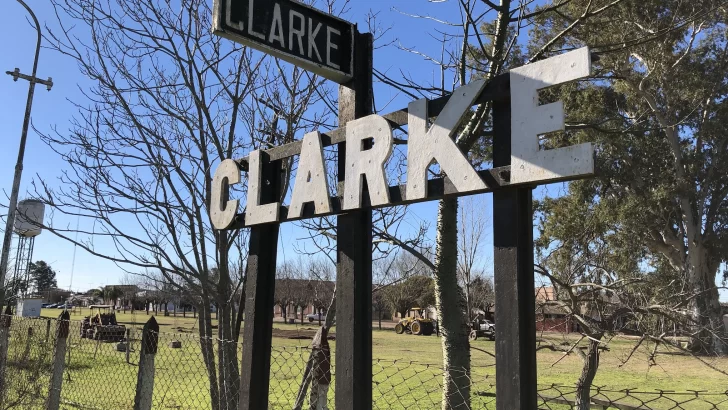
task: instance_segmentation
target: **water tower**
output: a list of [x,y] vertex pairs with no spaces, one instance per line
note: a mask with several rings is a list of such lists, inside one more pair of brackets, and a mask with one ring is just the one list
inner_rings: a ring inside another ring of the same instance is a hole
[[[41,201],[33,199],[26,199],[18,202],[17,211],[14,227],[14,231],[18,236],[18,242],[15,262],[14,283],[18,285],[18,280],[24,280],[30,288],[29,266],[32,260],[35,237],[41,233],[44,219],[44,205]],[[22,296],[24,299],[29,289],[23,289]]]

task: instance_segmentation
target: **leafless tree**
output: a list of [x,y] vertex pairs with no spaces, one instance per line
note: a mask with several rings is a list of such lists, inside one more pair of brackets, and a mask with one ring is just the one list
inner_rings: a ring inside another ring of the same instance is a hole
[[325,310],[330,306],[335,295],[334,268],[332,264],[327,260],[319,258],[320,259],[311,259],[308,265],[308,273],[310,289],[310,301],[318,316],[318,325],[321,326],[321,318],[324,313],[329,313]]
[[537,297],[537,310],[563,313],[567,324],[571,321],[576,322],[581,338],[572,343],[555,343],[544,337],[539,339],[538,349],[546,349],[563,353],[561,359],[570,354],[577,354],[582,360],[582,371],[576,383],[576,409],[589,409],[591,401],[591,387],[598,370],[601,352],[608,349],[609,341],[619,333],[628,332],[641,337],[623,363],[631,359],[635,351],[642,345],[654,344],[649,360],[649,366],[655,365],[657,349],[662,346],[680,351],[694,357],[714,370],[728,375],[725,370],[720,369],[681,346],[680,340],[689,341],[696,326],[688,310],[689,301],[697,295],[682,290],[678,281],[664,281],[665,272],[645,272],[640,269],[639,259],[614,254],[602,237],[586,228],[578,240],[560,244],[542,252],[534,270],[552,283],[552,292],[541,292],[541,297]]
[[473,298],[472,282],[478,271],[483,269],[485,261],[484,250],[489,222],[483,196],[474,196],[461,200],[458,246],[458,274],[463,287],[467,305],[467,315],[468,319],[472,318]]
[[495,306],[495,298],[494,285],[492,279],[480,271],[473,272],[470,290],[471,294],[471,308],[481,310],[484,312],[488,312]]
[[[443,3],[458,7],[460,18],[455,21],[446,21],[436,16],[425,15],[405,10],[400,12],[405,16],[429,21],[439,25],[431,35],[443,40],[440,55],[431,55],[416,48],[397,44],[402,51],[416,55],[434,66],[440,75],[436,80],[421,80],[404,74],[397,76],[379,71],[374,74],[378,79],[414,99],[418,98],[449,95],[455,87],[465,85],[474,79],[492,80],[513,65],[525,63],[524,52],[518,44],[521,32],[536,24],[535,18],[548,13],[556,13],[568,2],[556,1],[538,5],[528,0],[519,1],[503,0],[497,3],[487,0],[460,0]],[[440,201],[438,209],[437,230],[433,268],[435,280],[439,322],[442,333],[444,376],[442,409],[470,407],[469,377],[462,377],[463,371],[469,376],[470,360],[468,334],[467,303],[454,274],[458,267],[458,199],[448,198]],[[486,165],[490,162],[489,145],[492,140],[491,102],[476,105],[454,139],[461,151],[468,153],[476,164]],[[587,23],[589,19],[619,4],[619,0],[592,9],[590,1],[580,17],[573,21],[574,28]],[[554,38],[532,56],[530,60],[537,60],[558,47],[560,39],[567,34],[568,30]]]
[[[326,115],[316,115],[309,108],[329,95],[323,80],[212,34],[210,1],[184,0],[175,3],[152,1],[59,0],[51,2],[59,18],[56,27],[47,27],[46,43],[50,48],[76,61],[80,72],[94,84],[83,92],[85,100],[75,102],[78,110],[70,130],[41,131],[42,137],[67,163],[59,183],[35,179],[36,195],[44,200],[52,215],[81,216],[80,240],[74,240],[76,228],[48,221],[47,230],[76,244],[92,254],[111,260],[130,273],[141,274],[194,296],[198,304],[200,341],[208,373],[213,409],[237,409],[239,376],[235,344],[221,341],[238,339],[239,325],[235,296],[241,285],[247,231],[214,231],[208,217],[211,180],[216,164],[223,159],[240,157],[252,149],[291,142],[300,133],[326,121]],[[214,304],[218,308],[219,328],[213,333],[211,308]]]
[[291,312],[289,310],[292,306],[297,298],[297,293],[301,293],[300,292],[296,283],[301,280],[300,275],[293,263],[287,262],[277,268],[276,273],[276,278],[274,300],[281,310],[281,316],[286,323]]

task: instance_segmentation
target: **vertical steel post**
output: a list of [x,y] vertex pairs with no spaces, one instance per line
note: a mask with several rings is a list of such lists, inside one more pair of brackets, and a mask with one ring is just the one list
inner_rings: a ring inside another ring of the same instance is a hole
[[[498,410],[531,410],[537,407],[536,370],[536,350],[533,233],[532,187],[496,190],[493,195],[493,216],[495,281],[496,367],[496,404]],[[493,106],[494,138],[494,168],[511,164],[511,110],[510,101],[496,101]]]
[[[337,283],[336,287],[337,347],[335,357],[336,368],[335,393],[335,409],[340,410],[358,410],[372,407],[372,348],[371,344],[372,296],[372,210],[365,208],[337,216]],[[355,78],[350,84],[339,86],[339,124],[343,126],[350,121],[371,114],[373,105],[372,80],[373,35],[356,33],[355,38]],[[338,144],[338,162],[339,196],[343,195],[342,190],[345,173],[345,143]],[[364,197],[368,196],[365,185]]]
[[[240,410],[259,410],[268,408],[268,402],[274,302],[275,280],[279,226],[278,222],[252,226],[249,239],[249,253],[246,270],[246,285],[245,318],[243,330],[243,346],[241,370]],[[281,161],[269,162],[267,155],[263,153],[261,200],[262,204],[280,201],[281,179]]]

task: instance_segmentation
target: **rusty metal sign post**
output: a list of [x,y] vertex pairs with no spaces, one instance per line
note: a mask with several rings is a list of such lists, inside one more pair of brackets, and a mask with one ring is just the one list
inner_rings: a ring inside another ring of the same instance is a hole
[[[535,309],[531,193],[535,185],[588,177],[594,174],[594,149],[590,143],[549,150],[540,150],[539,135],[564,129],[563,103],[539,105],[538,90],[589,76],[591,63],[589,49],[583,48],[512,70],[489,82],[475,81],[440,99],[412,101],[407,108],[382,116],[372,114],[372,35],[358,33],[354,25],[291,0],[215,0],[213,30],[223,36],[258,49],[339,82],[339,128],[323,133],[314,130],[299,141],[265,150],[254,150],[246,158],[222,160],[213,177],[210,216],[215,229],[251,228],[248,258],[240,402],[240,410],[265,409],[268,404],[275,280],[279,225],[283,222],[337,214],[337,329],[335,409],[340,410],[372,409],[371,293],[372,289],[372,209],[488,192],[494,192],[494,234],[495,258],[497,408],[503,410],[536,408]],[[492,169],[476,170],[453,142],[457,128],[469,116],[472,105],[493,102],[494,156]],[[385,165],[393,150],[392,128],[408,125],[406,184],[388,186]],[[301,155],[290,204],[282,204],[281,160]],[[335,144],[338,151],[338,194],[330,198],[322,149]],[[242,170],[248,171],[248,194],[245,214],[239,213],[239,200],[229,198],[229,186],[240,183]],[[435,160],[447,176],[428,180],[426,171]]]

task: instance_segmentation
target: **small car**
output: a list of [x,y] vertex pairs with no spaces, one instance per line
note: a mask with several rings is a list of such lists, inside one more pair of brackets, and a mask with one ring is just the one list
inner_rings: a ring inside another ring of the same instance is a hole
[[320,321],[325,321],[326,319],[326,315],[324,314],[318,313],[314,313],[312,314],[308,314],[307,317],[308,321],[312,323],[312,322],[322,320]]

